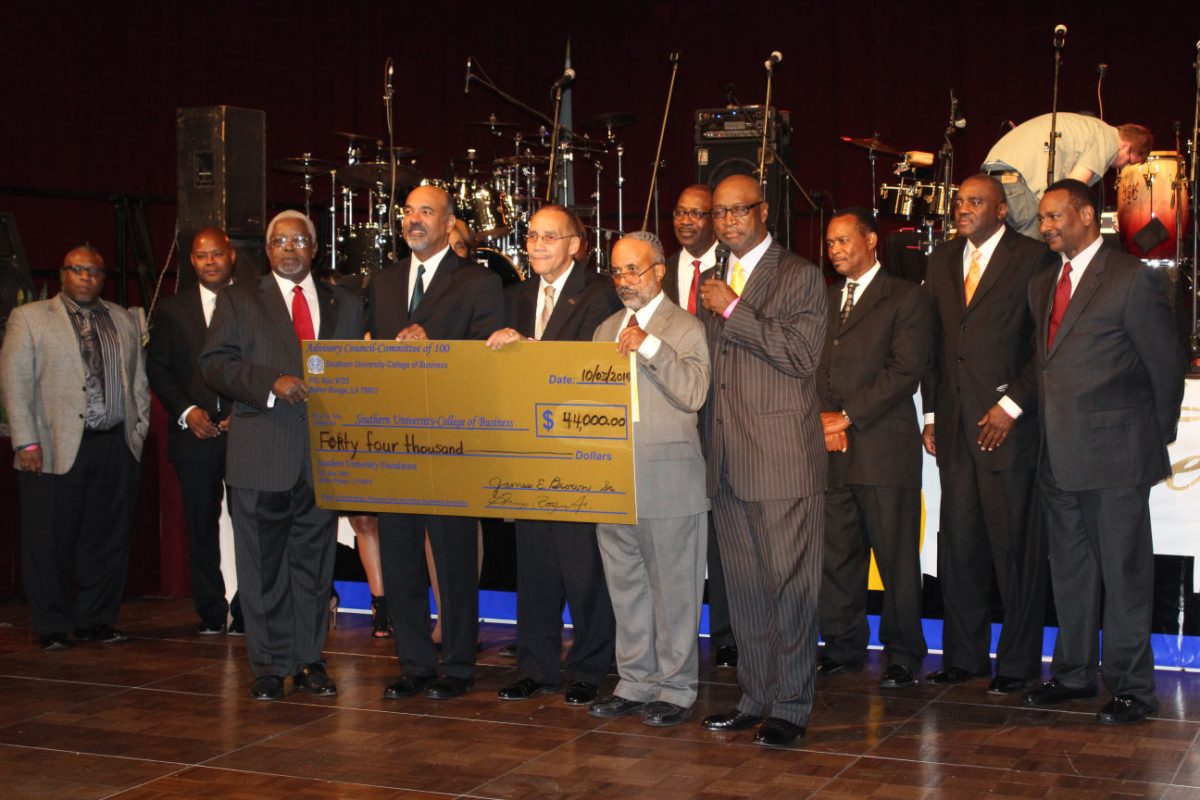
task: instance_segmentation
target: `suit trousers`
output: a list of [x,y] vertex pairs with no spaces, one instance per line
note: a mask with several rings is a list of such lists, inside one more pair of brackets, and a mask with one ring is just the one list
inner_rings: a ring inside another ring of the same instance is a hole
[[707,597],[709,608],[709,622],[710,642],[714,647],[727,646],[735,646],[736,642],[731,625],[724,571],[716,531],[710,511],[707,520]]
[[637,702],[665,701],[688,709],[695,703],[698,687],[698,637],[707,546],[707,511],[687,517],[643,518],[635,525],[597,524],[597,539],[604,565],[604,571],[616,618],[616,656],[619,680],[614,692],[617,696]]
[[714,500],[714,515],[726,576],[731,618],[739,647],[738,678],[743,694],[736,707],[745,714],[780,718],[801,726],[806,725],[813,704],[818,622],[817,600],[820,580],[824,498],[822,493],[802,498],[754,502],[737,498],[726,475],[722,475],[720,489]]
[[180,483],[184,514],[188,533],[190,570],[194,605],[198,615],[205,624],[219,627],[225,624],[229,608],[221,566],[219,519],[224,490],[224,448],[215,449],[210,457],[198,460],[177,461],[173,464]]
[[122,424],[107,433],[85,433],[71,469],[60,475],[19,472],[24,582],[34,629],[40,635],[68,632],[71,627],[84,628],[116,623],[127,577],[131,528],[138,492],[140,469],[125,440]]
[[870,554],[873,549],[884,588],[879,637],[891,662],[917,672],[927,652],[921,621],[920,512],[920,490],[911,488],[852,485],[828,489],[825,495],[825,535],[823,543],[823,573],[820,591],[820,630],[825,643],[825,656],[841,663],[862,664],[869,640],[867,609]]
[[1100,659],[1098,635],[1103,628],[1102,672],[1107,689],[1115,695],[1131,695],[1156,709],[1153,653],[1150,643],[1154,574],[1154,558],[1148,502],[1150,485],[1071,492],[1060,491],[1051,480],[1041,482],[1046,517],[1051,574],[1059,627],[1051,669],[1051,675],[1067,688],[1093,688]]
[[272,492],[230,487],[230,508],[234,529],[235,553],[241,608],[245,626],[247,652],[254,676],[294,674],[306,665],[319,662],[328,630],[329,605],[336,548],[336,512],[317,507],[306,463],[295,485],[288,491]]
[[593,524],[518,520],[516,524],[517,594],[517,664],[521,674],[540,683],[557,684],[562,653],[562,610],[564,601],[569,605],[573,628],[573,642],[566,655],[563,671],[567,679],[599,685],[607,675],[613,659],[615,622]]
[[425,565],[424,544],[427,531],[434,558],[439,586],[441,606],[437,609],[442,627],[443,673],[450,676],[473,680],[478,632],[478,522],[476,518],[383,513],[379,515],[380,554],[389,612],[394,626],[396,652],[408,676],[429,677],[437,674],[438,654],[431,637],[427,570]]
[[1045,597],[1049,565],[1042,517],[1034,501],[1034,469],[995,471],[980,469],[965,437],[957,437],[958,444],[951,453],[941,453],[944,465],[940,472],[942,492],[938,547],[938,573],[944,600],[943,664],[976,675],[990,675],[991,619],[990,595],[994,571],[1004,610],[1003,625],[997,648],[996,675],[1013,678],[1036,678],[1041,674]]

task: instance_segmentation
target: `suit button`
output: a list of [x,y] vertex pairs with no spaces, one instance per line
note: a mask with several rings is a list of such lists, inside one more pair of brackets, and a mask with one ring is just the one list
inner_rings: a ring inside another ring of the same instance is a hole
[[963,332],[967,332],[967,327],[965,324],[961,326],[961,331]]
[[77,416],[81,419],[84,419],[85,415],[81,413]]
[[958,363],[964,363],[967,359],[963,356],[959,356],[957,359]]
[[726,384],[722,383],[721,385],[720,383],[720,389],[725,390],[726,388]]
[[835,339],[832,341],[832,345],[836,346],[839,344],[839,340],[838,339]]
[[302,421],[306,420],[306,416],[302,414],[300,416],[300,420]]
[[716,423],[719,424],[723,424],[723,419],[721,418],[716,418]]

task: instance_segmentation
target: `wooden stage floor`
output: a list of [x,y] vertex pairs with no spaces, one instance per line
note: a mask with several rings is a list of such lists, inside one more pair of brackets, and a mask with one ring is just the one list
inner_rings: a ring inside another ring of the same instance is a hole
[[[1159,672],[1160,714],[1143,725],[1112,730],[1095,723],[1094,714],[1106,697],[1051,711],[1022,709],[1017,698],[989,698],[983,680],[945,689],[924,685],[911,690],[883,691],[876,686],[882,665],[874,653],[864,673],[820,679],[814,715],[803,747],[773,751],[752,744],[752,732],[721,735],[704,731],[696,721],[671,729],[648,728],[634,718],[600,721],[550,695],[519,703],[499,702],[495,691],[515,678],[515,666],[497,653],[515,634],[510,626],[486,625],[475,690],[459,700],[384,701],[381,690],[398,674],[391,642],[371,640],[366,616],[343,614],[327,645],[329,670],[342,691],[326,701],[290,692],[282,702],[251,701],[243,639],[196,636],[189,601],[142,599],[125,604],[120,625],[132,638],[117,646],[73,643],[67,652],[41,652],[21,604],[0,605],[0,798],[22,798],[219,798],[583,798],[1015,798],[1200,798],[1200,675]],[[733,670],[713,668],[705,639],[697,717],[729,707],[738,695]],[[940,667],[940,657],[930,656],[923,672]]]

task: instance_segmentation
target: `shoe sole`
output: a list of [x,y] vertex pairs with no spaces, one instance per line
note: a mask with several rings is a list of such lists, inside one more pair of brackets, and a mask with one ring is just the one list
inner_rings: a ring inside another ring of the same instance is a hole
[[588,711],[589,716],[601,719],[615,719],[625,717],[638,712],[644,708],[644,705],[643,705],[618,713],[608,713],[604,712],[598,713],[592,710]]
[[520,697],[507,697],[498,693],[498,699],[505,702],[519,702],[528,700],[538,696],[557,693],[560,689],[553,687],[545,687],[534,691],[528,695]]

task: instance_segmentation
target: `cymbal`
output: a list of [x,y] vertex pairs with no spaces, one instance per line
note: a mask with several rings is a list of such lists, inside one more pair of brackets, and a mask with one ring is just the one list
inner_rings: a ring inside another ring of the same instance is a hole
[[[342,183],[356,188],[371,189],[381,184],[384,188],[390,188],[391,164],[386,161],[373,161],[341,167],[338,171],[338,177]],[[414,186],[419,184],[422,178],[421,172],[411,165],[396,163],[396,183],[397,187]]]
[[333,135],[352,142],[363,141],[377,141],[381,137],[350,132],[338,131],[330,131]]
[[548,156],[533,154],[522,154],[495,159],[495,163],[507,166],[531,166],[546,165],[550,162]]
[[300,157],[293,157],[275,160],[270,163],[270,168],[274,171],[311,177],[325,175],[338,166],[338,162],[325,159],[314,158],[308,155]]
[[468,126],[487,127],[496,128],[500,127],[513,128],[519,128],[524,126],[520,123],[517,123],[498,120],[493,114],[486,120],[473,120],[466,123]]
[[885,144],[876,137],[858,137],[840,136],[841,140],[871,151],[880,152],[895,156],[899,156],[903,155],[903,151]]
[[631,126],[636,124],[636,118],[633,114],[626,112],[607,112],[592,117],[582,122],[581,127],[585,129],[602,131],[610,129],[617,129]]

